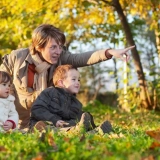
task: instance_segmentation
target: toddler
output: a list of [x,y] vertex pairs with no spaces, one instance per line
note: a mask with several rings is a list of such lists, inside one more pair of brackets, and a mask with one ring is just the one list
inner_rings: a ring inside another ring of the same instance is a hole
[[15,98],[10,93],[10,89],[11,79],[7,72],[0,71],[0,132],[6,132],[10,130],[11,129],[15,129],[17,127],[19,118],[18,114],[15,108],[14,102]]
[[[80,86],[80,76],[79,72],[76,68],[71,65],[62,65],[57,67],[54,73],[53,78],[53,82],[55,87],[51,87],[44,90],[41,93],[38,97],[33,104],[31,111],[30,128],[35,128],[39,130],[44,129],[46,125],[45,121],[50,123],[49,124],[54,126],[58,128],[62,131],[74,131],[78,132],[82,130],[88,131],[92,130],[96,128],[96,125],[94,124],[93,117],[89,112],[86,112],[82,111],[82,105],[75,95],[79,92]],[[98,128],[97,130],[100,129],[104,133],[108,133],[112,131],[112,127],[110,123],[108,121],[104,121]]]

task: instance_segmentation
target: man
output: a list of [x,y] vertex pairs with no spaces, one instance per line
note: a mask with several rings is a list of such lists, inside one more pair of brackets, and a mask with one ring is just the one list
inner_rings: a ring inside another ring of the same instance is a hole
[[53,72],[58,65],[65,64],[70,64],[76,67],[81,67],[90,65],[104,61],[112,58],[112,56],[119,58],[124,59],[123,55],[125,54],[128,61],[129,57],[126,52],[134,47],[134,46],[123,49],[116,50],[116,49],[101,50],[94,52],[87,52],[84,54],[72,54],[66,50],[64,46],[65,42],[65,37],[64,33],[57,28],[52,25],[48,24],[42,24],[36,28],[33,32],[32,37],[32,42],[30,48],[25,48],[12,51],[10,55],[5,55],[2,60],[2,63],[0,67],[0,70],[8,72],[12,76],[13,80],[13,94],[16,98],[15,103],[16,108],[19,115],[19,129],[23,129],[28,128],[30,116],[30,111],[32,104],[37,97],[41,92],[43,90],[53,84],[52,82]]

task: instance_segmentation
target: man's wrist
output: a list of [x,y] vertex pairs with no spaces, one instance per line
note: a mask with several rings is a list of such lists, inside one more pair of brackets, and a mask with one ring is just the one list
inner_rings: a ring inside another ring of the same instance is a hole
[[112,49],[107,49],[105,52],[105,57],[106,55],[107,59],[110,59],[114,56],[112,55],[107,51],[111,50]]

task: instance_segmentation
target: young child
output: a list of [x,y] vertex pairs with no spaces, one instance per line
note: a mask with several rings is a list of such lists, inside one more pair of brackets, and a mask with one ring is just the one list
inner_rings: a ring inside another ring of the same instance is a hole
[[[38,97],[34,103],[31,110],[30,128],[35,128],[40,131],[41,130],[46,126],[44,122],[47,121],[51,122],[50,124],[56,127],[60,128],[60,130],[71,131],[75,132],[74,131],[78,132],[84,129],[87,131],[93,130],[96,127],[94,123],[92,115],[90,113],[82,111],[82,105],[79,101],[75,96],[79,91],[80,87],[80,76],[79,72],[76,68],[71,65],[60,65],[55,71],[53,77],[53,83],[55,87],[51,87],[44,90]],[[99,130],[100,128],[103,133],[108,133],[112,131],[112,127],[110,123],[108,121],[104,121],[98,128]]]
[[10,87],[11,79],[7,72],[0,71],[0,132],[6,132],[10,130],[11,129],[15,129],[17,127],[19,118],[18,114],[15,108],[14,101],[15,100],[14,96],[10,95]]

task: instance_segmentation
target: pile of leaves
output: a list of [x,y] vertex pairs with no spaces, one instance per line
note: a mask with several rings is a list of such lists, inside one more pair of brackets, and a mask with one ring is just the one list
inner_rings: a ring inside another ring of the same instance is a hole
[[78,160],[91,160],[89,159],[98,160],[98,159],[105,160],[112,160],[116,159],[121,160],[160,160],[160,118],[159,113],[153,111],[137,110],[131,113],[124,113],[116,108],[112,108],[108,106],[100,104],[99,102],[95,102],[85,107],[84,110],[89,111],[94,117],[96,124],[99,125],[103,120],[108,120],[112,123],[114,131],[109,134],[102,135],[98,134],[81,133],[77,135],[71,134],[64,134],[56,133],[52,131],[48,131],[40,134],[39,132],[24,134],[19,132],[5,133],[0,133],[0,159],[5,160],[28,160],[48,160],[52,159],[57,160],[61,159]]

